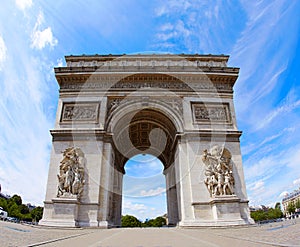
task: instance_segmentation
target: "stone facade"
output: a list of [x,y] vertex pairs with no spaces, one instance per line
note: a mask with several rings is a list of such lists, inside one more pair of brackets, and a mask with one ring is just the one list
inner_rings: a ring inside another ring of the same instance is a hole
[[297,208],[298,204],[300,201],[300,188],[296,189],[298,190],[293,191],[293,192],[286,195],[282,200],[282,202],[284,214],[286,217],[290,217],[293,215],[288,212],[288,208],[289,204],[293,204],[295,207],[295,211],[298,215],[300,212],[300,208]]
[[52,136],[52,148],[44,210],[44,214],[40,224],[51,226],[84,226],[108,228],[120,225],[122,201],[122,184],[125,162],[135,155],[146,153],[158,157],[164,165],[164,174],[166,179],[167,211],[169,224],[185,227],[240,225],[254,223],[250,217],[244,179],[239,139],[242,133],[237,129],[233,98],[233,85],[238,77],[239,69],[226,66],[229,56],[201,55],[102,55],[87,56],[66,56],[67,67],[55,68],[55,75],[60,87],[60,91],[55,128],[50,131]]

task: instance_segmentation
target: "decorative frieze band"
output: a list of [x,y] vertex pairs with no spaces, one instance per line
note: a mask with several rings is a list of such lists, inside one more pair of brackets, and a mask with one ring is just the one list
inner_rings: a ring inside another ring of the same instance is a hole
[[72,77],[65,80],[63,79],[59,80],[60,84],[60,91],[70,91],[93,90],[100,90],[111,91],[120,89],[125,90],[134,90],[143,88],[147,88],[158,89],[187,91],[189,92],[201,90],[209,91],[213,91],[224,92],[232,93],[233,82],[230,80],[223,80],[219,82],[214,82],[207,80],[195,80],[183,82],[178,80],[170,81],[171,80],[165,81],[153,80],[149,81],[145,80],[145,81],[129,79],[124,79],[120,81],[114,80],[112,79],[100,81],[93,79],[87,80],[86,82],[78,81],[75,77],[72,81]]
[[157,103],[159,102],[159,104],[164,103],[171,107],[171,108],[177,112],[182,116],[183,114],[183,110],[182,99],[179,97],[168,97],[162,98],[154,97],[148,98],[150,97],[136,97],[132,98],[128,97],[129,98],[119,97],[110,97],[108,98],[107,111],[107,116],[108,116],[117,108],[121,105],[125,105],[129,103],[141,103],[142,105],[146,105],[150,102]]
[[192,109],[194,121],[196,123],[211,123],[230,124],[232,123],[231,118],[229,106],[229,103],[215,103],[193,102],[192,105]]
[[63,105],[61,117],[61,123],[71,123],[75,122],[82,123],[98,123],[99,110],[100,104],[99,102],[74,102],[70,103],[63,103]]

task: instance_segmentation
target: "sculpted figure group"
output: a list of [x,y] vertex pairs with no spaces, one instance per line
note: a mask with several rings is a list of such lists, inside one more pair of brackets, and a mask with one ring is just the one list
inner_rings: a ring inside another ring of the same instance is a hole
[[215,146],[210,149],[210,151],[204,150],[202,157],[203,163],[206,165],[205,174],[206,177],[204,181],[205,185],[206,185],[211,197],[213,196],[226,195],[230,195],[234,194],[234,183],[233,170],[231,158],[231,153],[225,148],[219,146]]
[[59,174],[57,175],[59,183],[58,188],[57,197],[74,197],[78,198],[82,195],[83,187],[85,182],[84,177],[84,164],[85,160],[84,155],[80,148],[71,147],[66,149],[63,153],[63,158],[60,163],[59,170]]

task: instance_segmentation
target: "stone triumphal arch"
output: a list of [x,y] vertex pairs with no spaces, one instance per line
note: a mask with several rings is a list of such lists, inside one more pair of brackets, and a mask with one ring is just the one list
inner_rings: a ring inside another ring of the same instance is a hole
[[66,56],[66,66],[55,68],[55,75],[60,87],[57,114],[55,128],[50,131],[52,136],[52,147],[43,218],[40,225],[73,227],[80,226],[105,227],[120,226],[122,198],[122,184],[125,163],[132,157],[138,154],[150,154],[160,159],[164,166],[164,173],[166,180],[167,210],[169,224],[184,227],[238,225],[253,223],[249,213],[241,156],[239,138],[241,133],[237,128],[233,100],[233,87],[240,69],[227,66],[228,56],[220,55],[138,55],[122,55]]

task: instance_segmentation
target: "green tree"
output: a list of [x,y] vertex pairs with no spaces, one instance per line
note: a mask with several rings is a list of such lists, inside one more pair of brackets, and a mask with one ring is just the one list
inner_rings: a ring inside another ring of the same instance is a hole
[[258,210],[250,213],[251,217],[256,222],[266,220],[268,219],[267,214],[268,213],[262,210]]
[[18,206],[14,201],[10,201],[8,204],[8,215],[11,217],[21,218],[21,215],[20,210]]
[[122,216],[121,221],[122,228],[123,227],[141,227],[141,222],[135,217],[131,215],[124,215],[126,216]]
[[32,222],[33,221],[32,217],[30,213],[26,213],[28,214],[20,214],[19,219],[20,217],[20,221],[21,220],[29,222]]
[[2,198],[0,198],[0,207],[2,207],[4,211],[8,211],[8,203],[6,199]]
[[26,206],[28,205],[22,204],[18,206],[20,210],[20,213],[23,214],[28,214],[29,212],[29,208]]
[[14,195],[8,200],[13,201],[18,205],[22,205],[22,200],[21,196],[14,194],[16,195]]
[[295,212],[296,208],[294,202],[293,201],[289,203],[288,202],[287,210],[289,214],[291,214]]
[[36,222],[37,222],[42,218],[43,212],[43,207],[37,206],[39,207],[34,208],[30,213],[33,221]]
[[267,214],[267,218],[270,219],[274,219],[281,218],[283,217],[283,213],[282,213],[281,209],[277,208],[274,209],[272,208],[268,210]]
[[156,219],[145,220],[144,224],[143,222],[142,225],[144,227],[163,227],[161,226],[166,225],[166,219],[163,217],[159,216],[159,217],[154,218]]
[[280,209],[281,211],[281,203],[279,202],[278,201],[275,205],[275,209]]
[[295,207],[296,209],[300,209],[300,199],[297,199],[296,204],[295,202]]

